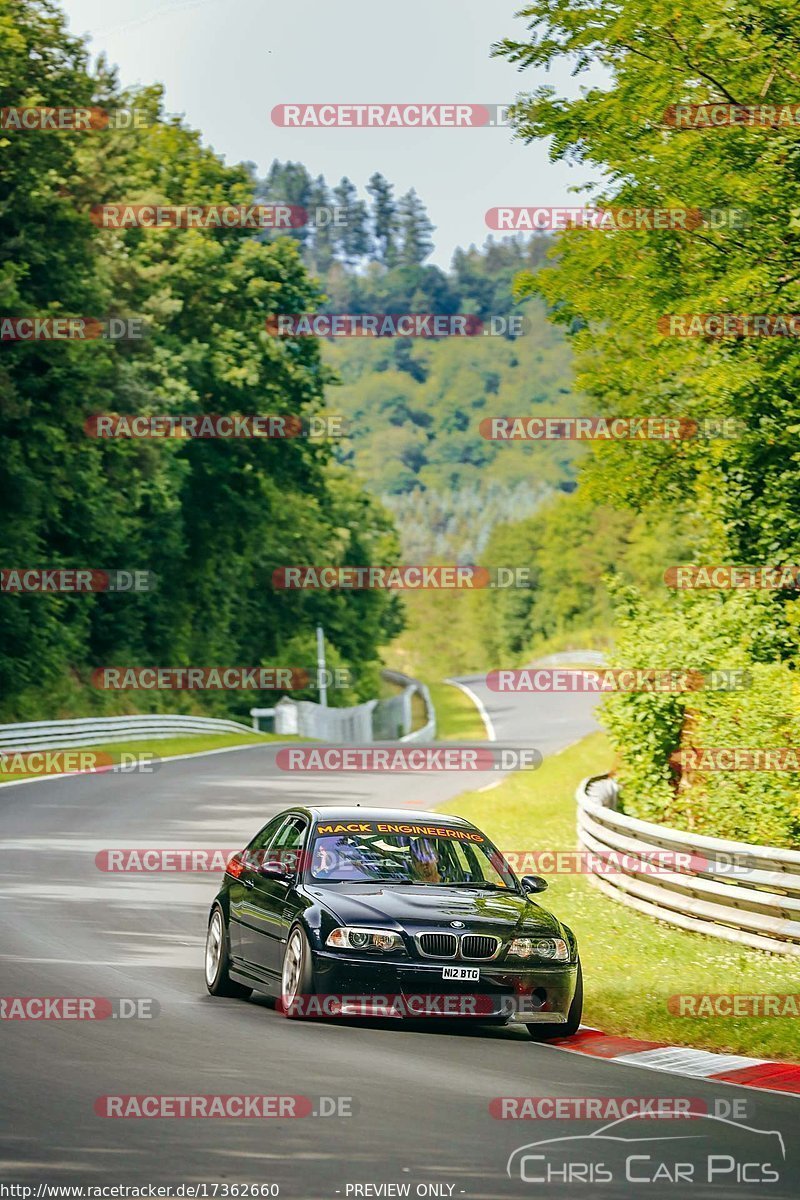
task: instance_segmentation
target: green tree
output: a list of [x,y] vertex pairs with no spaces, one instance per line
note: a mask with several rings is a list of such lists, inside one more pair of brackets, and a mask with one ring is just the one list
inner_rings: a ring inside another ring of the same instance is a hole
[[309,211],[314,220],[312,249],[308,257],[311,266],[316,273],[325,274],[334,263],[334,227],[333,223],[334,217],[332,197],[323,176],[319,175],[314,181],[309,192]]
[[[91,667],[106,665],[312,665],[286,659],[312,645],[314,625],[325,624],[333,660],[358,668],[357,696],[373,696],[379,644],[400,628],[397,600],[382,592],[289,592],[273,587],[274,568],[296,563],[392,562],[398,550],[389,517],[331,458],[330,444],[310,438],[146,441],[93,439],[83,429],[92,413],[280,413],[306,418],[322,410],[328,373],[314,339],[278,339],[267,334],[265,320],[274,313],[314,310],[322,296],[305,271],[296,239],[262,237],[241,229],[98,230],[88,216],[93,205],[121,201],[172,204],[248,204],[257,185],[248,165],[226,166],[182,120],[164,117],[159,87],[121,93],[110,71],[90,74],[84,44],[68,36],[58,10],[36,0],[15,0],[1,17],[0,94],[3,104],[133,105],[150,119],[139,131],[105,130],[75,136],[16,132],[3,138],[4,169],[0,194],[0,303],[10,314],[140,315],[148,322],[148,337],[138,342],[19,342],[3,348],[0,448],[6,470],[0,493],[2,566],[141,567],[155,572],[160,586],[152,595],[0,596],[0,679],[3,718],[50,716],[114,705],[185,709],[189,704],[244,715],[251,704],[278,696],[220,693],[197,697],[179,693],[99,695],[84,686]],[[298,190],[287,197],[293,202],[303,198],[303,171],[289,165]]]
[[431,223],[424,205],[413,187],[398,201],[398,221],[401,243],[399,259],[402,264],[409,267],[420,266],[435,248],[431,237],[435,228]]
[[339,228],[334,229],[333,234],[338,253],[347,266],[352,266],[370,252],[370,237],[366,207],[363,201],[358,199],[357,190],[348,177],[343,177],[340,182],[333,190],[334,203],[344,211],[345,223]]
[[393,196],[393,187],[380,172],[375,172],[370,178],[366,189],[372,200],[371,218],[375,259],[388,268],[395,266],[397,261],[397,211]]
[[[283,163],[276,159],[272,163],[265,179],[255,186],[255,196],[257,200],[273,203],[284,203],[301,208],[307,211],[316,203],[315,186],[306,167],[300,163],[289,162]],[[309,224],[305,222],[292,227],[287,233],[305,247],[310,243],[312,235]]]

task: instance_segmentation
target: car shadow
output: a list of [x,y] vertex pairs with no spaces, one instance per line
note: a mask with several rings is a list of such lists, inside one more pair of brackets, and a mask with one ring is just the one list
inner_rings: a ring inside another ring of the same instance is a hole
[[[314,1016],[292,1022],[297,1026],[314,1027],[344,1027],[356,1030],[380,1030],[386,1033],[415,1033],[428,1035],[509,1040],[518,1039],[531,1040],[526,1030],[519,1026],[486,1023],[470,1018],[457,1018],[433,1017],[425,1019]],[[264,994],[254,993],[246,1003],[269,1010],[276,1020],[289,1020],[278,1008],[276,999]]]

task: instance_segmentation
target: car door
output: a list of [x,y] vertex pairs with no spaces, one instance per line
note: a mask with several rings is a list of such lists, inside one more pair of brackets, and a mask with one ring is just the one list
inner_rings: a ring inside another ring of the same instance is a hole
[[251,928],[254,941],[252,948],[253,960],[261,971],[275,977],[281,973],[287,931],[299,906],[299,898],[295,888],[309,826],[308,820],[300,813],[288,815],[283,825],[264,853],[265,865],[272,861],[288,873],[282,876],[259,875],[255,886],[250,893],[249,900],[254,917]]
[[254,936],[252,928],[255,916],[252,898],[259,876],[257,869],[269,847],[286,821],[285,811],[267,823],[242,853],[245,867],[237,879],[229,878],[229,928],[230,950],[232,958],[252,963],[254,950]]

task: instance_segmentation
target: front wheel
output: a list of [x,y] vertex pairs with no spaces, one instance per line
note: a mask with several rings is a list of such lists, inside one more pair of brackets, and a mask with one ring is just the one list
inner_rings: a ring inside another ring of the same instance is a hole
[[299,1019],[306,1015],[306,999],[315,992],[310,946],[304,931],[301,926],[294,926],[287,941],[282,970],[280,1008],[288,1018]]
[[205,978],[207,989],[211,995],[240,998],[249,998],[253,989],[240,984],[231,979],[229,975],[229,961],[227,933],[221,909],[216,905],[212,910],[208,928],[205,953]]
[[575,992],[569,1009],[566,1023],[561,1024],[555,1023],[530,1024],[526,1026],[530,1037],[536,1040],[546,1040],[554,1038],[570,1037],[577,1033],[581,1023],[583,1002],[583,988],[582,969],[579,959]]

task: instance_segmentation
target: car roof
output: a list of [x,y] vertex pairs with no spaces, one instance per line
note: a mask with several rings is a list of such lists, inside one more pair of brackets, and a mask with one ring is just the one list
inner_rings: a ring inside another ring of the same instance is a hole
[[471,822],[457,816],[415,809],[371,806],[331,804],[323,805],[298,806],[316,819],[320,818],[343,821],[357,820],[412,823],[432,823],[442,826],[452,826],[462,828],[474,828]]

